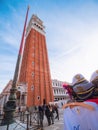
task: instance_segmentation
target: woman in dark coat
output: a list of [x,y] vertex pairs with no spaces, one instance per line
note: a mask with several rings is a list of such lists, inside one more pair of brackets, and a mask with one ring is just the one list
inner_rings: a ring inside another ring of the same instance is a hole
[[45,113],[48,123],[48,125],[51,125],[50,114],[50,112],[49,105],[46,105]]
[[42,106],[38,106],[39,114],[40,124],[43,128],[43,124],[44,114],[43,107]]

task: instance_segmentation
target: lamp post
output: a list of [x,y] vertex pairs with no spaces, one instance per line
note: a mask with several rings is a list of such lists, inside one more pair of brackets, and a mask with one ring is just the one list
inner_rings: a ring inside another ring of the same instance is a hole
[[[23,48],[24,38],[26,27],[27,20],[29,8],[28,6],[26,16],[24,27],[24,28],[21,41],[19,52],[16,65],[14,76],[13,80],[12,87],[10,90],[10,94],[9,98],[7,102],[4,106],[3,109],[4,113],[4,117],[1,124],[2,126],[6,125],[9,126],[9,124],[11,124],[15,122],[14,117],[13,118],[16,107],[16,93],[17,87],[16,89],[18,78],[20,66],[22,55]],[[8,127],[6,128],[8,129]]]
[[29,130],[29,113],[28,108],[25,113],[27,117],[27,129],[25,130]]

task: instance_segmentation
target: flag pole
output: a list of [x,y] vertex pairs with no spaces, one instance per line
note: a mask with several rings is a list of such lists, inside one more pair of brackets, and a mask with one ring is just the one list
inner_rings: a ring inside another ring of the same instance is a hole
[[27,20],[28,16],[29,8],[29,6],[28,6],[26,15],[24,27],[22,37],[19,51],[16,65],[14,76],[13,80],[12,87],[10,90],[10,93],[9,98],[7,102],[4,106],[3,109],[4,113],[4,117],[1,124],[4,125],[8,125],[14,122],[15,121],[13,115],[14,117],[14,113],[16,108],[16,93],[17,87],[16,89],[18,77],[20,65],[22,55],[23,47],[25,33]]
[[21,64],[22,52],[23,52],[24,40],[26,29],[27,17],[28,19],[29,6],[28,6],[26,15],[24,27],[22,37],[19,51],[18,56],[16,67],[14,75],[13,83],[12,87],[15,86],[17,86],[18,77],[19,73],[20,66]]

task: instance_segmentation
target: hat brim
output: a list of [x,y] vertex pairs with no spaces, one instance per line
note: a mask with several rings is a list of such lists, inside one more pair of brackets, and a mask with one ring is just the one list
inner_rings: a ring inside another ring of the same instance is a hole
[[88,90],[84,92],[77,93],[77,97],[82,100],[88,99],[89,97],[93,96],[94,91],[94,87],[93,87]]

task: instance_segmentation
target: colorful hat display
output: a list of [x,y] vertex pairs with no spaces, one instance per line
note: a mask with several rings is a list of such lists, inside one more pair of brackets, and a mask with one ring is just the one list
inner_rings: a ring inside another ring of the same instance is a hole
[[86,80],[84,76],[81,74],[77,74],[73,77],[72,82],[72,86],[74,86],[74,85],[84,81]]
[[94,81],[94,80],[98,79],[98,70],[94,71],[96,72],[93,72],[92,76],[91,74],[90,82]]

